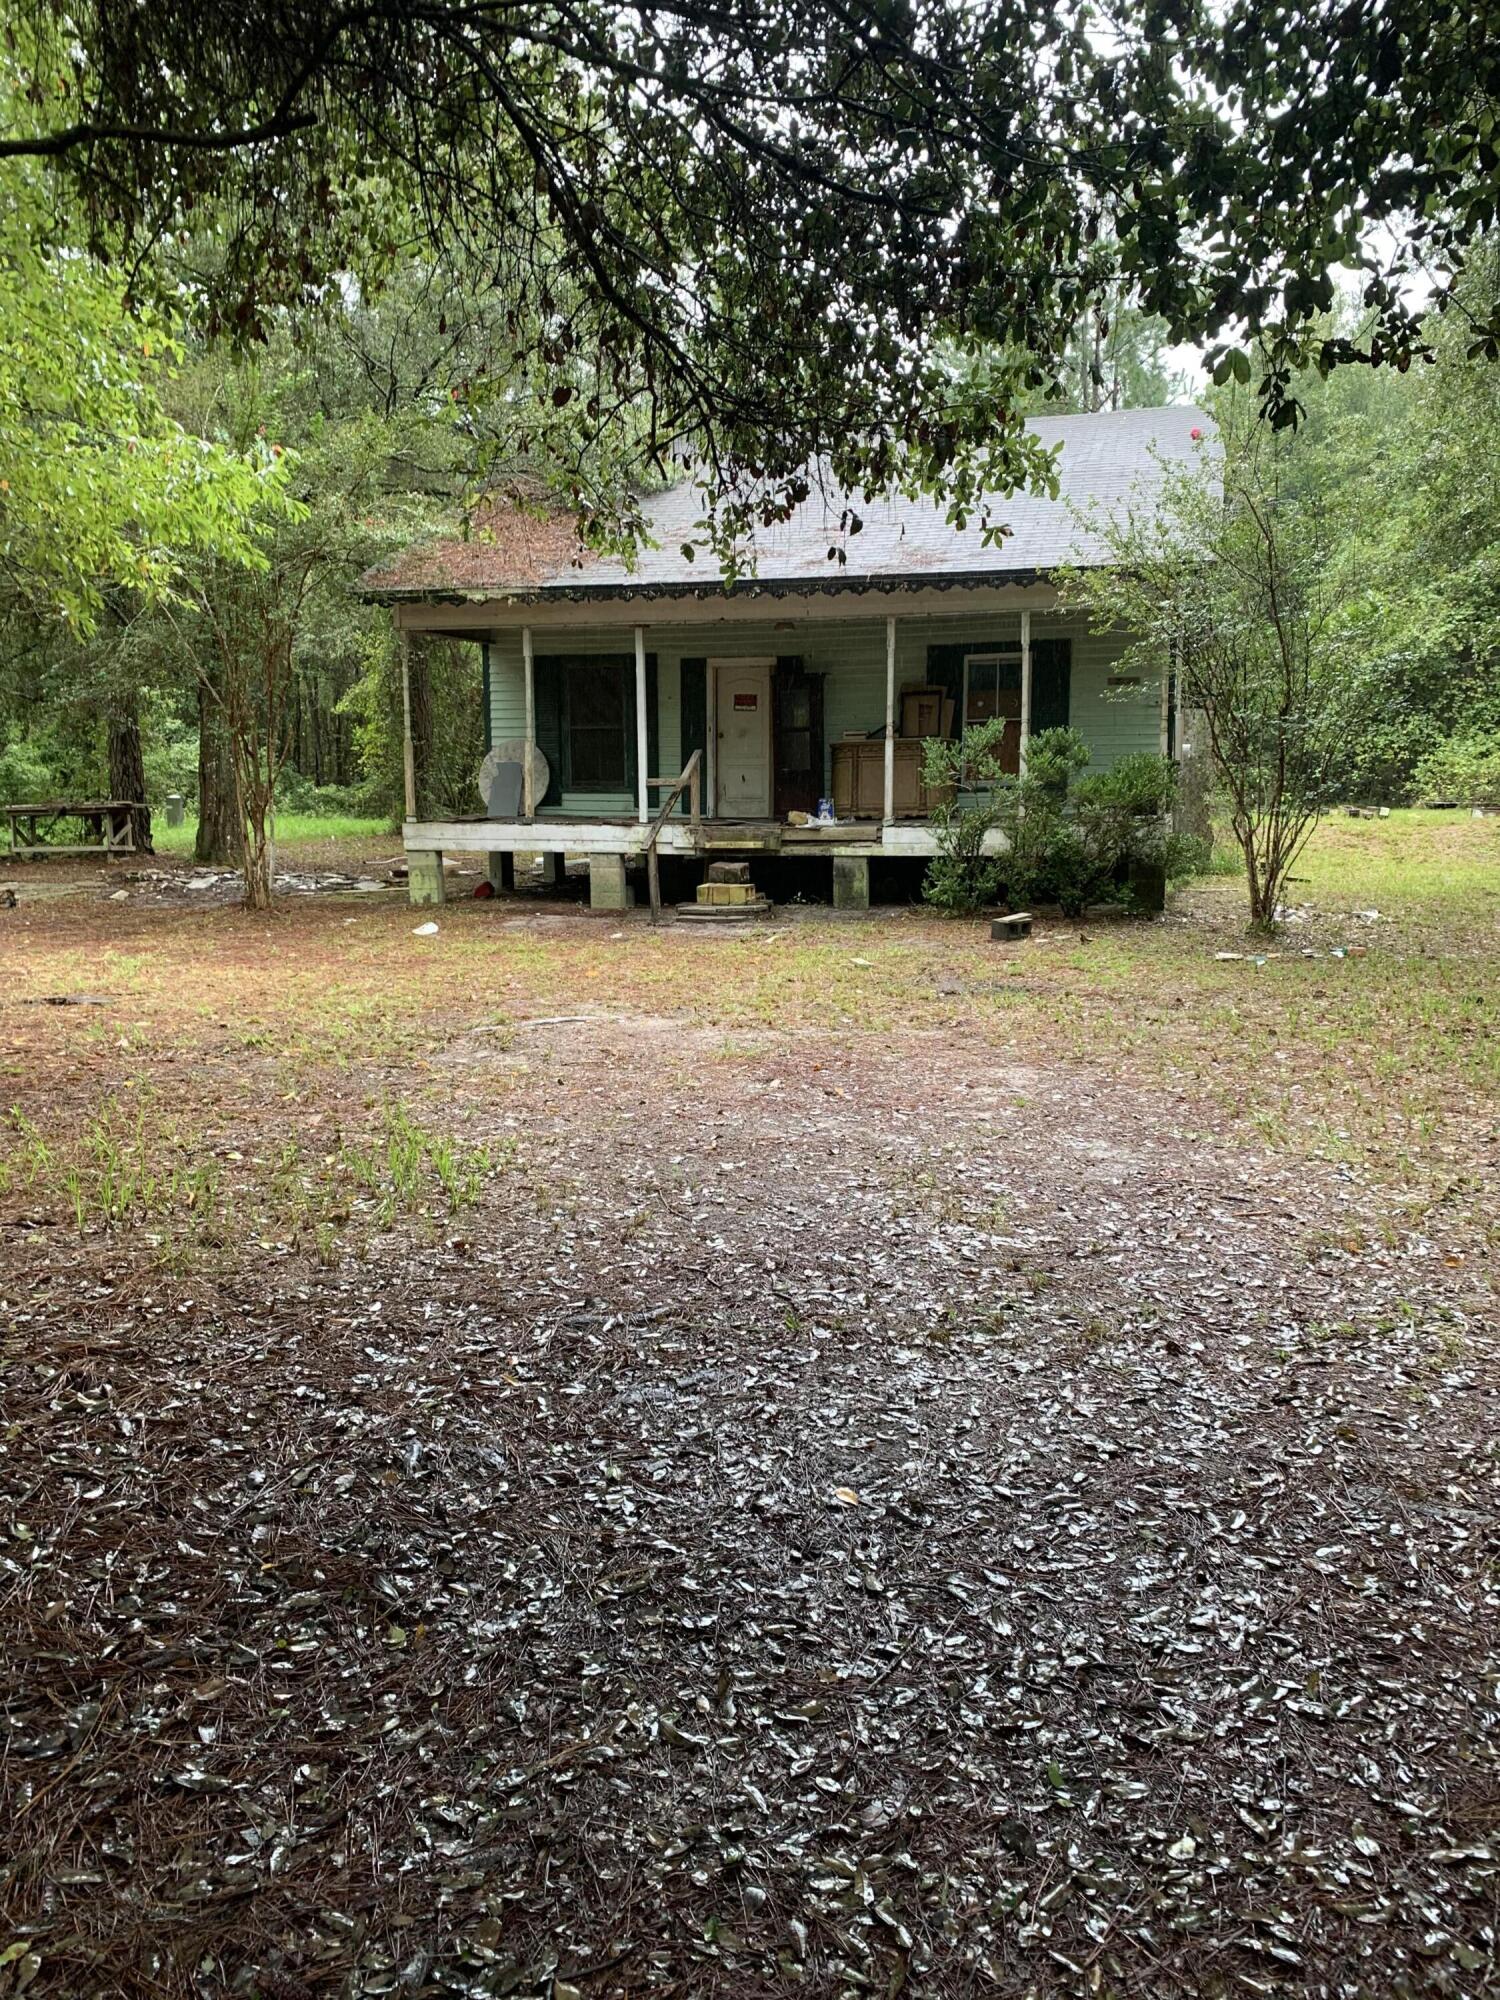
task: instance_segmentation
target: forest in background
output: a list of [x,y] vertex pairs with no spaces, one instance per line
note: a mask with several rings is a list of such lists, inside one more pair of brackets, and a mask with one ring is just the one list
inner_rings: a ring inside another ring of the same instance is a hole
[[[166,437],[218,447],[237,457],[269,453],[288,505],[252,505],[247,515],[254,560],[216,546],[182,550],[167,589],[109,587],[81,611],[16,590],[4,608],[7,642],[0,672],[0,800],[142,795],[153,808],[175,790],[198,815],[201,859],[232,859],[238,843],[233,744],[238,720],[281,809],[394,816],[401,791],[400,696],[389,617],[359,601],[360,572],[415,539],[458,524],[476,488],[481,461],[496,480],[506,475],[477,385],[491,337],[482,298],[415,264],[395,274],[373,307],[351,298],[300,323],[286,315],[252,351],[189,337],[162,358],[125,337],[142,398],[155,397]],[[425,648],[418,676],[435,788],[477,764],[480,727],[477,664],[469,649]]]
[[[248,355],[206,342],[186,344],[166,364],[138,355],[168,417],[186,436],[242,454],[256,444],[287,460],[297,517],[271,510],[252,523],[257,565],[190,553],[172,591],[148,595],[111,587],[90,630],[46,607],[9,602],[0,672],[0,800],[141,795],[155,808],[174,790],[199,814],[199,859],[227,860],[237,845],[229,703],[254,702],[278,809],[398,817],[401,792],[399,679],[389,613],[359,601],[360,572],[413,540],[459,526],[483,489],[538,470],[507,438],[508,398],[489,372],[498,346],[481,287],[413,262],[368,303],[353,298],[301,326],[287,317]],[[1365,652],[1385,684],[1377,719],[1350,749],[1347,797],[1386,803],[1442,794],[1493,798],[1500,719],[1500,364],[1466,354],[1462,318],[1451,312],[1436,330],[1436,359],[1407,371],[1347,369],[1298,383],[1305,417],[1288,449],[1296,477],[1323,498]],[[1129,307],[1075,329],[1059,396],[1035,402],[1050,411],[1155,405],[1189,394],[1169,365],[1161,326]],[[418,731],[427,794],[439,809],[464,809],[482,747],[478,663],[472,648],[424,646],[417,669]],[[1472,258],[1465,288],[1495,290],[1500,262],[1491,252]]]

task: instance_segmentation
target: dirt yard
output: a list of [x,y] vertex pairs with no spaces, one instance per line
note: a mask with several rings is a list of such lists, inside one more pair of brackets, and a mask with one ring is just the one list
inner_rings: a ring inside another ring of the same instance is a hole
[[298,895],[269,920],[159,884],[13,870],[20,906],[0,912],[1,1541],[5,1720],[0,1996],[366,1996],[954,1996],[1479,1995],[1497,1990],[1500,1349],[1494,1286],[1500,846],[1495,823],[1408,818],[1327,828],[1284,942],[1246,944],[1233,881],[1199,884],[1157,924],[1045,925],[1023,946],[902,909],[850,923],[808,911],[739,934],[680,931],[532,903],[450,903],[429,938],[398,896]]

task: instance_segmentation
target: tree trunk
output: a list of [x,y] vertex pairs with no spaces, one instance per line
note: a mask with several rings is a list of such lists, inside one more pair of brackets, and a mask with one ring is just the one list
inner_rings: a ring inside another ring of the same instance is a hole
[[1203,840],[1211,840],[1213,835],[1211,789],[1212,761],[1203,744],[1208,732],[1206,718],[1198,711],[1186,709],[1181,712],[1180,731],[1183,741],[1177,741],[1178,779],[1173,816],[1175,832]]
[[235,866],[240,862],[243,844],[237,802],[231,743],[217,690],[201,679],[198,694],[199,731],[198,820],[193,859],[200,865]]
[[410,660],[411,729],[418,818],[422,815],[423,805],[431,798],[431,774],[434,734],[434,718],[429,649],[430,642],[417,641],[411,645]]
[[1268,936],[1274,932],[1279,887],[1273,862],[1259,847],[1253,831],[1240,836],[1245,859],[1250,911],[1250,929],[1255,933]]
[[253,719],[242,706],[237,706],[234,720],[228,730],[234,796],[243,865],[244,899],[249,908],[268,910],[272,907],[274,890],[274,858],[271,828],[274,805],[274,774],[268,779],[263,769]]
[[153,853],[150,809],[146,802],[146,788],[137,701],[133,693],[119,697],[112,705],[107,718],[109,794],[112,800],[128,802],[131,806],[130,824],[133,843],[138,852]]
[[244,871],[245,901],[248,906],[260,910],[273,908],[274,868],[273,851],[269,833],[269,817],[263,809],[252,808],[248,823]]

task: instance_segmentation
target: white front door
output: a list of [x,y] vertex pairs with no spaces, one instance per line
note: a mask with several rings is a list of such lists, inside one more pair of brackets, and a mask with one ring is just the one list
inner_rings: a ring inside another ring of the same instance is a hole
[[767,662],[723,662],[716,666],[716,814],[733,818],[768,818],[771,812],[771,665]]

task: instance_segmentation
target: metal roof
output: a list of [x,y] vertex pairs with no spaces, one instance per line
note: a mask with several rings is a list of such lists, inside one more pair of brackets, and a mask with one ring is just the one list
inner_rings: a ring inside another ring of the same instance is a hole
[[[1217,448],[1211,419],[1193,405],[1161,408],[1033,419],[1028,427],[1046,446],[1058,446],[1058,497],[1022,492],[991,502],[992,521],[1007,529],[999,544],[988,544],[978,516],[961,529],[948,522],[943,504],[928,498],[854,498],[814,482],[814,491],[786,522],[758,532],[740,591],[760,595],[957,587],[1033,581],[1067,563],[1099,563],[1106,553],[1087,511],[1150,504],[1161,488],[1165,469]],[[386,600],[501,597],[514,601],[680,596],[723,596],[724,584],[708,550],[689,563],[680,545],[701,535],[702,496],[687,484],[650,497],[644,507],[653,547],[640,547],[632,563],[583,552],[555,517],[539,534],[534,512],[498,508],[480,535],[422,546],[362,579],[366,595]],[[847,508],[863,522],[857,534],[840,524]]]

